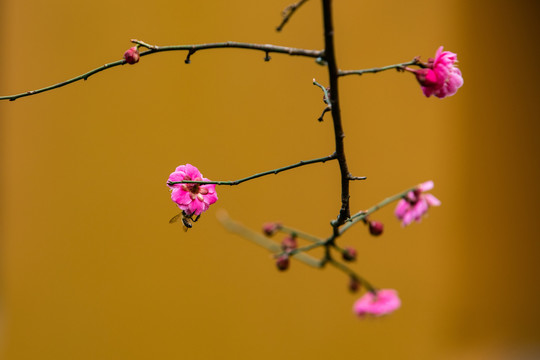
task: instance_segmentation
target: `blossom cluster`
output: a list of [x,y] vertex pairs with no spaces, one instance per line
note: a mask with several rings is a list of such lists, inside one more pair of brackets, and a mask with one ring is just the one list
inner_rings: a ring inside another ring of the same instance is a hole
[[[192,225],[187,220],[197,221],[200,215],[209,209],[218,199],[215,189],[216,183],[204,178],[200,171],[194,166],[189,164],[179,166],[170,174],[167,184],[171,190],[171,198],[182,211],[181,215],[186,229]],[[414,65],[420,65],[422,69],[414,70],[407,68],[403,68],[415,74],[425,96],[442,98],[454,95],[463,84],[461,72],[455,65],[457,61],[457,54],[447,51],[443,51],[442,45],[437,51],[433,59],[429,59],[427,63],[420,63],[417,59]],[[414,221],[420,222],[431,207],[440,206],[441,202],[434,196],[427,192],[434,188],[433,181],[427,181],[418,185],[410,191],[402,193],[393,214],[400,220],[403,227],[407,226]],[[368,291],[354,303],[353,312],[361,318],[372,316],[376,317],[388,314],[400,308],[401,301],[396,291],[392,289],[386,289],[376,290],[366,283]],[[306,249],[299,248],[295,232],[286,236],[281,242],[281,248],[282,252],[275,255],[275,263],[278,270],[284,271],[289,268],[289,258],[296,253]],[[384,227],[381,222],[368,220],[367,212],[363,218],[364,222],[369,228],[369,233],[374,236],[380,236],[383,232]],[[343,261],[349,262],[356,261],[358,254],[357,250],[351,247],[339,248],[332,242],[331,246],[337,248],[341,253]],[[279,231],[286,231],[280,223],[268,223],[263,226],[263,233],[268,236],[272,236]],[[139,54],[136,47],[132,47],[124,55],[125,63],[134,64],[139,60]],[[359,290],[363,280],[353,273],[350,277],[349,290],[355,292]],[[329,241],[317,243],[327,246],[327,254],[324,261],[332,260],[329,254]],[[387,204],[383,202],[381,206]]]
[[434,186],[433,181],[428,181],[418,185],[418,187],[412,191],[408,192],[406,196],[399,201],[395,210],[395,214],[398,219],[402,221],[402,226],[404,227],[408,225],[413,221],[420,222],[421,218],[425,215],[431,206],[440,206],[441,202],[433,195],[425,192],[431,190]]

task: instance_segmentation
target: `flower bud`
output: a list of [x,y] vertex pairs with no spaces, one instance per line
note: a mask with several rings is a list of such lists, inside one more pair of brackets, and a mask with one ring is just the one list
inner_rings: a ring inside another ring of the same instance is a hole
[[374,236],[378,236],[382,234],[383,232],[384,227],[383,223],[382,223],[378,221],[370,221],[369,224],[369,230],[370,234]]
[[272,236],[273,235],[280,229],[281,225],[280,223],[274,222],[269,222],[264,224],[262,229],[264,234],[268,236]]
[[353,292],[357,292],[360,288],[360,283],[357,278],[351,277],[350,276],[350,280],[348,286],[349,291],[355,293]]
[[140,56],[138,50],[136,46],[134,46],[126,51],[123,56],[127,64],[134,64],[138,62]]
[[345,248],[342,254],[342,257],[344,261],[355,261],[357,256],[357,250],[351,247],[346,247],[348,248]]
[[278,269],[278,270],[283,271],[287,270],[289,266],[289,256],[287,255],[282,255],[276,258],[276,265]]
[[282,240],[281,245],[283,251],[290,251],[296,249],[298,246],[296,238],[292,236],[287,236]]

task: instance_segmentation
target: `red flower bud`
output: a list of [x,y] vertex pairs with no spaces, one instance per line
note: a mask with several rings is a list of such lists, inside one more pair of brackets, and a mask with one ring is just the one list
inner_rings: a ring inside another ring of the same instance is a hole
[[136,46],[134,46],[126,51],[123,56],[127,64],[134,64],[138,62],[140,56],[138,50]]
[[289,266],[289,256],[287,255],[280,255],[276,260],[276,265],[278,269],[278,270],[283,271],[287,270]]
[[268,236],[272,236],[273,235],[280,229],[281,225],[280,223],[274,222],[269,222],[264,224],[262,229],[264,234]]
[[360,288],[360,283],[356,278],[350,277],[350,280],[348,286],[349,291],[355,293],[353,292],[357,292]]
[[383,232],[384,227],[383,223],[382,223],[378,221],[370,221],[369,224],[369,230],[370,234],[374,236],[378,236],[382,234]]
[[298,246],[296,238],[292,236],[287,236],[282,240],[281,245],[283,251],[290,251],[296,249]]
[[343,260],[348,261],[355,261],[357,256],[357,250],[351,247],[346,247],[348,248],[345,248],[342,254],[342,256]]

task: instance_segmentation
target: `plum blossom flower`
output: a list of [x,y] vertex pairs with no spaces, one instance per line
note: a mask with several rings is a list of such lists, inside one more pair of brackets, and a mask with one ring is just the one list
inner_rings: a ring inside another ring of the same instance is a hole
[[463,79],[460,70],[453,65],[457,62],[457,54],[447,51],[443,51],[442,45],[437,51],[434,59],[429,59],[427,68],[417,70],[413,70],[425,96],[429,97],[432,95],[441,98],[454,95],[463,84]]
[[410,224],[414,220],[419,222],[424,214],[426,214],[430,206],[439,206],[442,204],[434,195],[423,193],[430,190],[434,187],[433,181],[428,181],[418,185],[418,186],[415,190],[411,191],[403,198],[398,203],[395,210],[395,214],[398,219],[402,221],[402,226],[404,227]]
[[208,209],[211,204],[215,203],[218,199],[215,189],[215,184],[197,184],[193,183],[171,184],[171,182],[177,182],[185,180],[200,181],[211,181],[203,177],[198,169],[190,164],[186,164],[177,167],[174,172],[170,174],[168,181],[168,186],[172,189],[171,196],[172,200],[177,204],[180,209],[184,211],[187,216],[195,215],[197,216]]
[[397,291],[392,289],[380,289],[376,293],[368,292],[356,301],[353,307],[353,311],[357,316],[362,317],[367,315],[380,316],[388,314],[396,310],[401,306],[401,302],[397,294]]

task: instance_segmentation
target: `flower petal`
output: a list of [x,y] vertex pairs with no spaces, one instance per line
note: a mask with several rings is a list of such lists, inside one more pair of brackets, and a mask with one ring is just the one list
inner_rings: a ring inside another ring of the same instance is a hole
[[417,188],[422,192],[426,192],[434,188],[434,182],[430,180],[423,183],[419,184]]
[[440,206],[441,204],[440,200],[439,200],[434,196],[431,194],[425,194],[423,195],[426,201],[429,206]]
[[391,289],[382,289],[377,291],[376,295],[370,292],[364,294],[361,298],[357,300],[353,307],[353,310],[355,314],[361,317],[368,315],[380,316],[388,314],[396,310],[401,306],[401,302],[395,290]]

